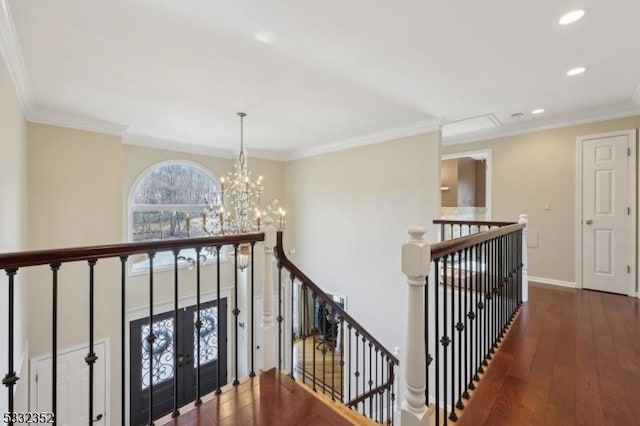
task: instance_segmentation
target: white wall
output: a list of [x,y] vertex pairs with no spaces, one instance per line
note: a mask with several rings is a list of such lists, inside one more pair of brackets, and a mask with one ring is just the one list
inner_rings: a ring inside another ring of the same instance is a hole
[[[27,199],[26,195],[27,175],[27,128],[23,113],[5,64],[0,56],[0,253],[18,251],[25,248],[27,231]],[[27,325],[28,321],[27,282],[25,275],[18,273],[15,289],[15,335],[14,368],[20,377],[16,390],[16,408],[27,409],[25,397],[28,385],[28,377],[24,372],[28,371],[27,355]],[[0,347],[6,348],[8,335],[7,322],[8,318],[7,289],[7,278],[5,272],[0,270]],[[0,353],[0,377],[4,377],[7,372],[7,351],[3,349]],[[7,389],[3,386],[0,390],[0,413],[7,411]]]
[[439,216],[440,196],[440,132],[433,132],[287,163],[285,178],[286,201],[291,211],[287,242],[288,248],[295,248],[296,254],[291,259],[323,289],[347,296],[350,314],[390,350],[402,345],[404,337],[407,287],[400,265],[401,246],[408,238],[406,231],[410,225],[423,225],[429,228],[427,239],[436,241],[436,229],[429,224]]

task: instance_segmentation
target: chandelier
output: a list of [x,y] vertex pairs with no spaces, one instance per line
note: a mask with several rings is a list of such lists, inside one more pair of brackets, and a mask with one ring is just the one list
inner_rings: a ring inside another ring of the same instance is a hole
[[[233,170],[220,180],[220,189],[209,197],[204,199],[205,204],[200,220],[193,220],[187,215],[186,222],[187,236],[192,226],[199,226],[207,234],[212,236],[242,234],[258,232],[274,228],[280,231],[284,230],[286,223],[286,212],[278,204],[277,199],[262,209],[260,205],[263,191],[263,177],[259,176],[254,179],[247,163],[247,156],[244,144],[244,119],[247,113],[239,112],[240,122],[240,150],[238,158],[234,164]],[[243,270],[248,262],[249,244],[244,244],[239,247],[238,260],[238,267]]]

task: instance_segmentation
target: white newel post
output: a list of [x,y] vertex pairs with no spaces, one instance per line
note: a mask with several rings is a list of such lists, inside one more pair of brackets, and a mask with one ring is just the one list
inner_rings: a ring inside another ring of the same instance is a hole
[[525,214],[520,214],[518,223],[526,225],[522,231],[522,292],[522,301],[524,302],[528,301],[528,266],[527,245],[528,223],[528,216]]
[[401,425],[406,426],[427,426],[429,418],[425,398],[426,379],[425,360],[426,356],[425,349],[424,298],[425,285],[430,265],[430,246],[424,239],[426,228],[415,226],[407,230],[411,237],[402,247],[402,271],[406,276],[409,287],[408,298],[406,339],[404,349],[405,356],[404,371],[405,392],[401,407]]
[[274,313],[274,303],[273,299],[274,287],[274,281],[273,264],[274,262],[273,249],[276,243],[276,230],[265,231],[264,252],[264,269],[263,302],[263,313],[261,325],[263,332],[263,362],[262,367],[265,371],[277,366],[277,353],[278,349],[277,334],[277,328]]

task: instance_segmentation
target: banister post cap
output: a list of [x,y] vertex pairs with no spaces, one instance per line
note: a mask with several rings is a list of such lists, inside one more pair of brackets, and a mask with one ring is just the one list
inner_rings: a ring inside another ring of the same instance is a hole
[[403,244],[402,249],[402,271],[406,276],[415,278],[427,276],[430,264],[430,245],[425,241],[424,236],[426,229],[420,226],[412,226],[407,230],[411,237],[407,243]]
[[526,214],[520,214],[518,223],[523,224],[527,224],[528,222],[528,215]]

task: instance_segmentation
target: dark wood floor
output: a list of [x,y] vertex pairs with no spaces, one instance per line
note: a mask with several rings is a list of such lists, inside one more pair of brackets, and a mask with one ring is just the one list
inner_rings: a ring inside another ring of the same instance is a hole
[[531,425],[616,425],[640,425],[640,299],[605,293],[535,285],[531,285],[529,302],[525,304],[459,421],[459,426],[502,425],[518,426]]
[[287,376],[272,369],[253,378],[244,380],[241,384],[235,387],[227,387],[222,394],[217,397],[209,396],[200,407],[182,409],[183,414],[175,419],[165,419],[156,423],[179,426],[262,425],[284,426],[288,425],[331,426],[345,426],[355,424],[368,424],[363,417],[363,422],[358,421],[357,414],[345,408],[343,413],[339,412],[340,408],[320,399],[310,391],[295,382]]

